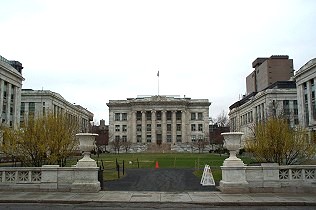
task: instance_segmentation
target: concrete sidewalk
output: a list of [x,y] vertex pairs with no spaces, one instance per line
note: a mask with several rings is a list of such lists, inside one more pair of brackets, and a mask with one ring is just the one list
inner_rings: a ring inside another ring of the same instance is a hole
[[220,192],[164,192],[116,191],[101,191],[97,193],[83,193],[61,192],[18,192],[9,191],[5,192],[0,192],[0,203],[62,203],[67,204],[72,203],[74,204],[91,202],[108,203],[112,202],[129,203],[145,202],[152,203],[194,203],[205,204],[215,206],[259,206],[263,205],[268,206],[316,206],[316,194],[300,194],[278,193],[262,193],[240,194],[224,194]]

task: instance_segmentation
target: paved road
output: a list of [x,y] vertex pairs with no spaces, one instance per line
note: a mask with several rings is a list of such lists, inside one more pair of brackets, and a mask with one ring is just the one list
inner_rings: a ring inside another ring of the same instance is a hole
[[214,191],[217,189],[213,186],[202,186],[199,179],[193,174],[194,169],[172,169],[161,168],[157,169],[129,169],[126,171],[127,175],[123,178],[119,180],[115,181],[108,181],[104,183],[105,190],[112,191],[157,191],[172,192],[195,191]]
[[44,203],[0,203],[0,209],[15,210],[50,210],[54,209],[63,210],[85,210],[89,209],[98,210],[122,210],[120,209],[136,210],[143,209],[141,210],[163,209],[165,210],[182,209],[221,210],[315,210],[315,206],[261,206],[215,206],[203,204],[199,204],[175,203],[177,204],[171,203],[145,203],[147,202],[141,203],[98,203],[90,202],[92,203],[72,204]]

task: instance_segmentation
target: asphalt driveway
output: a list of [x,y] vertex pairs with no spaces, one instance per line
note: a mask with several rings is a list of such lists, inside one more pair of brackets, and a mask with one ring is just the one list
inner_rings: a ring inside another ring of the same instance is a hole
[[127,175],[123,178],[119,180],[113,181],[108,181],[104,182],[104,190],[111,191],[161,191],[168,192],[201,191],[216,191],[216,188],[213,186],[202,186],[199,179],[193,174],[194,169],[175,169],[159,168],[157,169],[127,169]]

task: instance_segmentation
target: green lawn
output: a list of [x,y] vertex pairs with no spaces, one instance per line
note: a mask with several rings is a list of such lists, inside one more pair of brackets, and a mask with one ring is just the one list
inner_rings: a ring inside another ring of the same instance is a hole
[[[159,168],[190,168],[195,169],[194,175],[200,178],[203,172],[205,164],[210,165],[215,181],[221,180],[221,172],[220,167],[223,163],[224,159],[228,157],[227,155],[222,155],[206,153],[201,154],[191,153],[131,153],[123,153],[119,154],[101,154],[98,158],[96,155],[92,155],[92,158],[98,162],[98,165],[102,165],[102,161],[105,169],[104,172],[104,176],[105,180],[113,180],[117,179],[117,174],[116,167],[115,163],[117,158],[118,164],[119,162],[121,172],[120,177],[123,177],[122,170],[123,160],[125,168],[155,168],[156,164],[156,161],[158,161]],[[251,159],[241,157],[242,160],[247,164],[251,162]],[[67,165],[76,164],[71,161],[67,161]]]

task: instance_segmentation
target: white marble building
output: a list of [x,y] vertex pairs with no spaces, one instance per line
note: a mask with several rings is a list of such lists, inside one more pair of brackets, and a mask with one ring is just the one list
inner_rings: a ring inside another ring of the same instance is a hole
[[0,57],[0,111],[1,115],[0,116],[0,120],[1,124],[4,124],[14,128],[18,128],[20,124],[20,114],[21,92],[22,82],[24,79],[22,76],[22,70],[23,68],[21,63],[17,61],[10,61],[1,56]]
[[299,115],[299,120],[301,125],[309,130],[310,140],[315,142],[316,136],[316,110],[315,93],[316,71],[316,57],[308,62],[304,65],[296,72],[295,77],[297,88],[297,96]]
[[165,143],[169,144],[184,143],[188,143],[200,139],[204,139],[208,137],[209,115],[209,107],[211,103],[206,99],[196,99],[167,96],[157,96],[153,96],[133,98],[129,98],[126,100],[111,100],[106,104],[109,108],[109,143],[115,139],[120,139],[134,143],[160,144]]
[[281,115],[285,115],[288,119],[291,126],[299,125],[298,114],[298,107],[296,86],[294,81],[280,81],[271,85],[264,90],[257,93],[255,92],[234,103],[234,104],[230,106],[229,119],[230,117],[230,127],[231,131],[239,131],[244,133],[245,135],[242,136],[242,146],[245,140],[251,133],[253,129],[256,122],[261,121],[272,115],[278,116]]
[[28,115],[32,114],[36,117],[41,116],[46,113],[51,112],[55,114],[62,113],[66,114],[69,118],[79,122],[80,128],[80,132],[88,132],[90,127],[90,123],[93,119],[94,115],[89,111],[85,108],[81,107],[80,105],[76,105],[69,102],[63,98],[60,94],[47,90],[42,90],[22,89],[21,98],[21,124],[25,119]]

